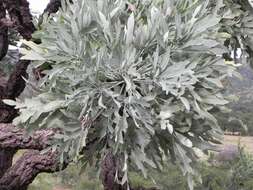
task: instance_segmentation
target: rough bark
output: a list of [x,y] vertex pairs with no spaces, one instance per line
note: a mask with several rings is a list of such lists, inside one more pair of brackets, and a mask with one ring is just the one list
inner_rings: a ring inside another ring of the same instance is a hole
[[43,130],[35,132],[32,136],[27,135],[23,129],[18,129],[14,126],[10,124],[0,124],[0,167],[2,172],[0,172],[0,179],[5,173],[12,165],[12,161],[13,157],[17,150],[22,149],[34,149],[41,150],[46,147],[47,147],[49,143],[48,142],[50,138],[53,134],[53,130]]
[[41,130],[37,131],[30,135],[28,135],[24,129],[16,128],[14,125],[10,124],[0,124],[0,149],[10,150],[29,149],[42,150],[49,146],[50,142],[50,138],[54,135],[54,131],[49,129],[45,130]]
[[27,190],[29,184],[31,184],[34,179],[39,173],[43,172],[52,173],[60,170],[60,165],[57,152],[48,152],[44,154],[40,154],[40,152],[36,150],[32,150],[32,151],[27,152],[10,168],[9,169],[0,180],[0,184],[1,190]]
[[3,0],[5,6],[10,16],[12,22],[16,29],[23,37],[24,38],[28,40],[31,39],[32,35],[32,34],[35,30],[35,27],[32,22],[32,16],[29,9],[29,4],[27,0]]

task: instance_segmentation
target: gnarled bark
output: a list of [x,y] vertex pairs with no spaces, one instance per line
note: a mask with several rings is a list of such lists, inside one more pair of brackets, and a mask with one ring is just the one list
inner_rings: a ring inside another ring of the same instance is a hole
[[29,184],[31,184],[34,179],[39,173],[44,172],[51,173],[61,170],[57,152],[48,152],[44,154],[40,154],[40,152],[36,150],[26,152],[11,168],[10,167],[0,180],[0,184],[1,190],[27,190]]
[[12,165],[12,161],[13,157],[17,151],[17,150],[22,149],[34,149],[41,150],[48,146],[48,142],[50,137],[54,134],[52,130],[44,130],[38,131],[31,136],[27,135],[23,129],[19,129],[14,126],[10,124],[0,124],[0,167],[2,172],[0,172],[0,179],[5,173]]
[[29,9],[29,4],[27,0],[3,0],[5,6],[10,16],[11,20],[15,26],[17,30],[24,38],[28,40],[31,39],[32,35],[32,34],[35,30],[35,27],[32,22],[32,16]]
[[0,149],[14,150],[25,149],[29,149],[42,150],[49,146],[50,142],[50,138],[54,135],[54,131],[52,130],[41,130],[37,131],[30,135],[28,135],[24,129],[16,128],[14,125],[10,124],[0,124]]

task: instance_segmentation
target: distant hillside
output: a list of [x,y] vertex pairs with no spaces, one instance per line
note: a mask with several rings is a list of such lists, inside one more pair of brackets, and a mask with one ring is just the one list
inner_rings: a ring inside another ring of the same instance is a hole
[[246,124],[248,128],[248,133],[245,134],[248,134],[253,135],[253,69],[248,65],[239,68],[238,71],[241,75],[242,76],[242,80],[234,77],[229,79],[229,84],[227,87],[226,93],[232,95],[236,95],[239,99],[238,101],[230,103],[229,107],[232,109],[232,112],[228,114],[220,115],[218,114],[219,121],[221,126],[225,129],[229,130],[230,129],[236,131],[242,131],[242,129],[238,124],[240,123],[236,122],[229,122],[228,119],[230,117],[236,118],[242,120],[244,124]]

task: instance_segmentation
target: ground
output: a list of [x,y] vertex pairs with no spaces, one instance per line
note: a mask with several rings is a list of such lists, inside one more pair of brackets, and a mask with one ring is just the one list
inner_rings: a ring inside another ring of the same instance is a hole
[[247,136],[243,137],[239,136],[232,136],[226,135],[224,138],[223,142],[223,146],[228,145],[238,145],[240,143],[241,146],[246,148],[245,149],[245,150],[253,154],[253,136]]

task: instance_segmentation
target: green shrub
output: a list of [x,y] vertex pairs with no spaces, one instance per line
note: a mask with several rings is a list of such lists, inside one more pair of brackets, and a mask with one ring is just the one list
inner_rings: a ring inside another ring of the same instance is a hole
[[247,153],[242,149],[241,148],[239,158],[232,167],[231,184],[231,189],[233,188],[234,190],[241,189],[252,189],[253,185],[253,156]]
[[57,180],[52,175],[48,174],[41,174],[37,176],[33,182],[29,187],[29,190],[52,190],[55,185],[57,185]]

